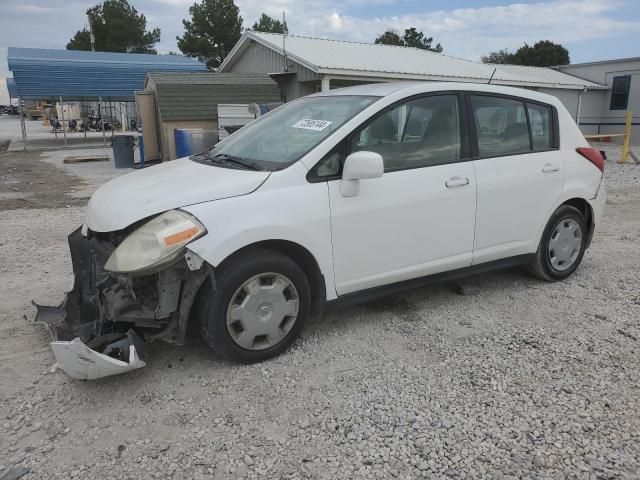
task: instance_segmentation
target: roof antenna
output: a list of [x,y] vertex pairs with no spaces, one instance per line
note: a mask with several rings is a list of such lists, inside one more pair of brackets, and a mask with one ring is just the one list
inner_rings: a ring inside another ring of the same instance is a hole
[[497,67],[495,67],[493,72],[487,84],[491,84],[491,82],[497,70]]
[[282,13],[283,23],[283,50],[284,68],[284,72],[288,72],[288,66],[286,48],[286,38],[288,31],[286,24],[285,13],[284,9]]

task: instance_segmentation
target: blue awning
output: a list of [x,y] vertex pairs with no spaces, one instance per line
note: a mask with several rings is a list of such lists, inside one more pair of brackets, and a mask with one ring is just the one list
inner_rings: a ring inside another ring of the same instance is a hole
[[206,64],[186,57],[175,55],[159,55],[60,50],[39,49],[8,47],[8,65],[13,74],[17,89],[17,94],[24,99],[56,99],[61,96],[67,100],[96,100],[100,97],[106,101],[121,101],[134,100],[134,91],[143,89],[146,76],[148,72],[179,71],[206,71]]

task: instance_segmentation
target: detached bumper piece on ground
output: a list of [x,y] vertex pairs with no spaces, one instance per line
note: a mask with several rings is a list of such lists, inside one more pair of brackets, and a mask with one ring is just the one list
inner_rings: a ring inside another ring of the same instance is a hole
[[99,236],[89,233],[89,238],[84,237],[79,228],[68,237],[75,277],[72,291],[67,293],[63,302],[57,307],[36,305],[37,311],[36,322],[44,323],[48,327],[53,340],[51,344],[58,367],[74,379],[89,380],[128,372],[145,366],[147,358],[147,343],[157,339],[180,345],[184,343],[188,317],[197,292],[208,275],[207,269],[190,270],[183,258],[159,272],[137,276],[112,274],[103,270],[106,260],[127,232]]

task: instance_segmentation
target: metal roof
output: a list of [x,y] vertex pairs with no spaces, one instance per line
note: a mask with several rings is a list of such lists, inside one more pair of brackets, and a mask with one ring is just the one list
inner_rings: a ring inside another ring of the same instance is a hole
[[150,72],[147,77],[157,85],[163,84],[182,85],[188,84],[203,85],[245,84],[256,85],[256,84],[273,85],[278,85],[271,79],[269,75],[263,74],[216,73],[212,72]]
[[562,69],[566,68],[586,66],[608,64],[622,63],[633,62],[640,62],[640,57],[629,57],[627,58],[623,58],[595,61],[579,63],[574,63],[562,65],[556,65],[550,68],[558,69]]
[[[292,60],[319,74],[382,78],[387,79],[408,79],[456,81],[487,82],[496,70],[492,83],[517,86],[579,89],[588,88],[604,88],[600,85],[547,68],[498,65],[490,65],[415,48],[354,42],[287,35],[285,41],[287,56]],[[279,53],[283,52],[283,35],[258,32],[246,31],[221,65],[218,71],[225,71],[231,67],[253,40]]]
[[492,68],[497,68],[496,73],[492,82],[505,85],[531,84],[537,86],[546,86],[549,88],[577,88],[602,89],[608,87],[549,68],[517,65],[493,64],[488,64]]
[[199,120],[215,120],[218,116],[218,104],[234,104],[269,103],[282,101],[277,83],[265,74],[243,74],[202,72],[166,72],[160,73],[154,72],[149,74],[145,86],[145,90],[155,90],[156,104],[162,121]]
[[206,71],[206,64],[183,56],[171,55],[158,55],[39,49],[8,47],[8,65],[14,76],[19,95],[24,99],[44,99],[62,96],[67,100],[94,99],[101,97],[105,100],[133,100],[135,91],[143,88],[147,73],[151,71]]

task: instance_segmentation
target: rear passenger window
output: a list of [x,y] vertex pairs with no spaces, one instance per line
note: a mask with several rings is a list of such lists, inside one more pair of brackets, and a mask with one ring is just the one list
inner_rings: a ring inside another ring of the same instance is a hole
[[488,96],[472,96],[471,100],[477,135],[479,153],[480,157],[491,157],[531,152],[531,148],[525,107],[523,102],[511,99]]
[[545,150],[550,149],[552,145],[552,117],[551,108],[536,104],[532,104],[528,103],[527,106],[531,128],[532,142],[534,151]]
[[351,152],[366,150],[378,153],[382,156],[386,171],[391,171],[437,165],[459,161],[461,153],[458,102],[457,95],[443,95],[418,98],[399,105],[379,116],[353,134],[351,142]]

